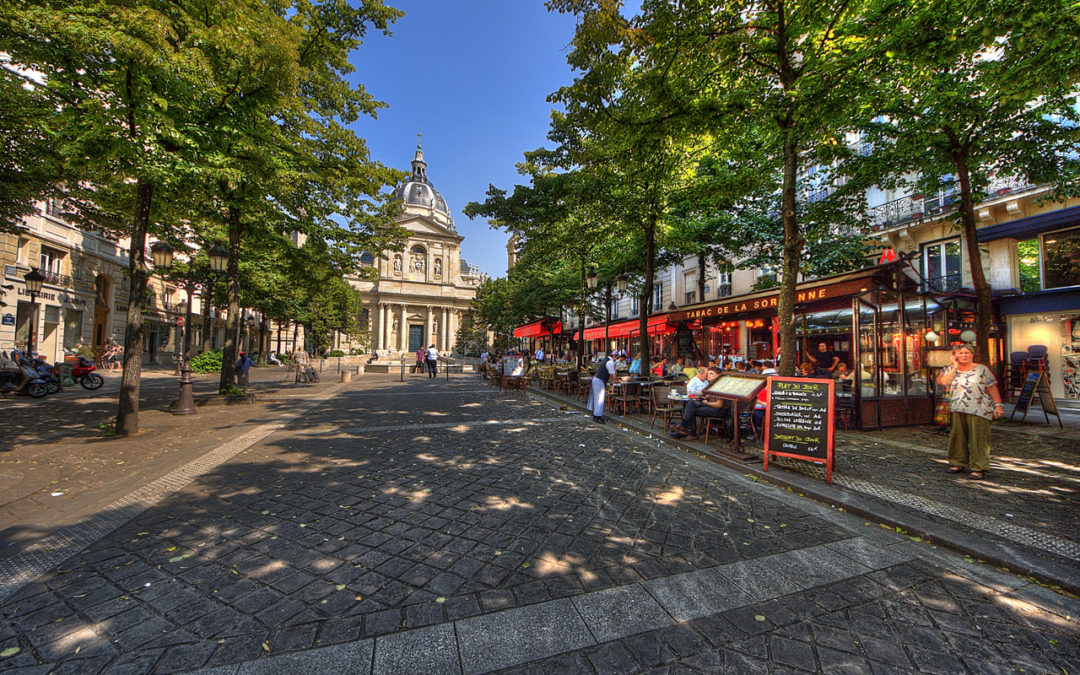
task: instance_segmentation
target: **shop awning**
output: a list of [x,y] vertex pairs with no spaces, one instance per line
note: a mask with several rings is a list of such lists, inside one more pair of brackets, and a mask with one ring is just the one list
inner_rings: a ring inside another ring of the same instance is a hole
[[[607,335],[611,339],[627,338],[640,333],[640,320],[636,318],[629,320],[614,323],[607,327]],[[678,323],[669,323],[669,314],[663,314],[648,318],[648,331],[650,335],[666,334],[675,331]],[[584,329],[585,340],[605,339],[605,325],[600,325]]]
[[559,319],[545,318],[516,327],[513,334],[515,338],[533,338],[550,337],[561,333],[562,329],[562,323]]
[[1005,238],[1026,239],[1034,237],[1042,233],[1080,223],[1080,206],[1056,210],[996,225],[982,227],[977,230],[977,241],[986,242]]
[[1071,312],[1080,310],[1080,289],[1074,288],[1065,288],[1004,297],[1000,299],[1000,311],[1002,315],[1033,314],[1048,312]]

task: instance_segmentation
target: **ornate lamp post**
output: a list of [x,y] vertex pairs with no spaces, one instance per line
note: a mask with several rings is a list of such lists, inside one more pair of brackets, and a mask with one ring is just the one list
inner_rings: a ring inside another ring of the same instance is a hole
[[27,357],[28,359],[33,355],[34,331],[36,320],[36,299],[42,288],[46,276],[35,268],[23,276],[27,291],[30,297],[30,318],[28,327],[27,346]]

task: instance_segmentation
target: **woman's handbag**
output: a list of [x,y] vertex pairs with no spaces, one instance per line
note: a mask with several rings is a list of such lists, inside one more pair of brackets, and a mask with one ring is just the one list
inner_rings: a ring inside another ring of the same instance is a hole
[[934,423],[940,426],[945,426],[949,424],[951,419],[951,412],[949,400],[947,397],[943,396],[939,401],[935,409],[934,416]]

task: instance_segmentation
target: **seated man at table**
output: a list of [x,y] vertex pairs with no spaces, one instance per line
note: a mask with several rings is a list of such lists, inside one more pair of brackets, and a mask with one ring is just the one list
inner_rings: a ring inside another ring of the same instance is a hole
[[[688,440],[697,440],[697,425],[696,418],[700,416],[724,419],[730,415],[730,403],[721,399],[697,399],[687,401],[680,424],[675,426],[670,435],[676,438],[684,438]],[[687,395],[700,395],[703,390],[720,376],[720,370],[714,367],[699,370],[697,375],[687,384]]]

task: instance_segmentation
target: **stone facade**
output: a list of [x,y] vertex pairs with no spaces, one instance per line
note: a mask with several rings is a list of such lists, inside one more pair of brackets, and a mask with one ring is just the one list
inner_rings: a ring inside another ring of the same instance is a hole
[[347,280],[361,292],[364,304],[368,311],[368,325],[371,333],[370,348],[380,351],[380,356],[393,358],[433,344],[443,353],[453,351],[456,334],[482,280],[480,270],[461,259],[460,248],[464,237],[457,232],[445,201],[428,180],[422,150],[418,144],[409,180],[396,188],[393,194],[403,205],[396,222],[409,233],[402,249],[384,251],[366,261],[374,268],[374,279],[350,275]]

